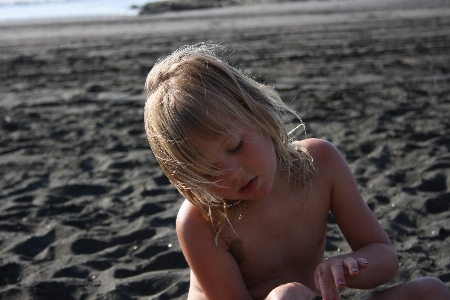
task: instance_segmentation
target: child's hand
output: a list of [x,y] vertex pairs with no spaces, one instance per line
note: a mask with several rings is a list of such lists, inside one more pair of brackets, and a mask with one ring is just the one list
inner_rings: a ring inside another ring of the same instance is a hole
[[320,293],[324,300],[339,300],[340,298],[334,288],[342,289],[346,287],[346,282],[354,279],[360,275],[360,271],[369,267],[367,260],[363,258],[355,259],[351,257],[342,258],[335,257],[337,258],[331,258],[320,263],[316,269],[315,274],[315,282],[316,288]]

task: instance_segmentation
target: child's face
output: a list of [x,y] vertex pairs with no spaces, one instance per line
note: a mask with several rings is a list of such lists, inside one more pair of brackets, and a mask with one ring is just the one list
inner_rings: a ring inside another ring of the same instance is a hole
[[[278,165],[275,152],[274,146],[269,136],[261,133],[243,125],[230,127],[230,134],[211,140],[207,140],[194,136],[193,139],[205,153],[207,155],[212,158],[214,164],[210,166],[210,172],[206,174],[201,174],[204,178],[212,182],[216,182],[221,187],[209,187],[213,192],[227,200],[258,200],[264,197],[271,191]],[[217,170],[226,170],[218,174]]]

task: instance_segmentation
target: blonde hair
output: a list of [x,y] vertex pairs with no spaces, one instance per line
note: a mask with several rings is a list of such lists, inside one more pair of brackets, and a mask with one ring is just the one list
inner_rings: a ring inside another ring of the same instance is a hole
[[205,139],[223,136],[229,133],[229,126],[237,119],[243,124],[268,135],[273,143],[278,162],[282,168],[286,169],[303,185],[308,185],[315,173],[311,157],[306,149],[299,149],[291,144],[286,130],[283,125],[283,114],[289,112],[295,115],[303,126],[300,118],[296,112],[285,105],[273,89],[248,77],[215,54],[223,47],[214,44],[202,43],[182,47],[170,55],[157,61],[148,75],[145,85],[147,96],[144,112],[145,129],[150,146],[161,167],[171,182],[185,198],[198,208],[206,219],[210,221],[216,234],[216,240],[226,224],[231,225],[228,215],[228,206],[226,200],[211,192],[208,188],[218,183],[207,181],[201,174],[208,174],[212,163],[203,152],[190,137],[195,135]]

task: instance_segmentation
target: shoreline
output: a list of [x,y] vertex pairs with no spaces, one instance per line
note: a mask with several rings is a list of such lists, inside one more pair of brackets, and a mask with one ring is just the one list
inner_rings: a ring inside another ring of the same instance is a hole
[[40,21],[44,19],[55,20],[67,18],[109,16],[129,16],[138,15],[139,11],[137,7],[131,4],[142,5],[152,0],[69,0],[47,1],[14,1],[9,4],[4,3],[0,5],[0,23],[14,23],[21,20],[25,21],[30,20]]
[[368,0],[330,0],[324,1],[318,0],[308,1],[280,2],[256,4],[234,5],[204,9],[197,9],[181,11],[170,11],[154,14],[148,14],[133,16],[93,16],[61,18],[54,18],[30,20],[21,20],[4,22],[0,22],[0,28],[5,27],[34,25],[49,25],[54,23],[65,24],[100,23],[128,22],[145,23],[151,21],[167,21],[176,20],[177,18],[192,19],[200,18],[201,19],[219,17],[241,18],[255,15],[259,17],[263,16],[280,15],[298,15],[319,14],[327,15],[340,13],[378,11],[387,11],[391,10],[400,11],[404,10],[406,5],[408,11],[424,10],[422,11],[431,10],[430,14],[435,14],[440,11],[442,15],[446,15],[449,8],[445,0],[433,0],[426,2],[418,0],[393,0],[395,1],[382,0],[375,2]]
[[[401,8],[406,4],[413,5],[407,0],[398,0],[394,1],[382,0],[373,4],[370,0],[338,0],[340,1],[296,2],[277,4],[248,5],[240,7],[235,6],[178,12],[167,12],[159,14],[132,17],[72,18],[57,21],[52,19],[48,20],[18,22],[13,24],[0,24],[3,30],[0,41],[5,43],[23,40],[37,41],[37,39],[53,40],[71,38],[75,36],[83,37],[108,36],[113,37],[119,35],[127,36],[131,32],[131,36],[138,35],[159,36],[175,32],[186,33],[197,31],[206,33],[210,31],[220,33],[224,30],[253,30],[276,27],[309,26],[316,26],[342,22],[357,23],[366,20],[373,22],[391,21],[398,18],[405,19],[415,19],[435,17],[450,17],[450,6],[440,7],[441,0],[435,0],[425,3],[420,2],[417,6],[406,9]],[[49,31],[55,24],[58,24],[58,29]]]

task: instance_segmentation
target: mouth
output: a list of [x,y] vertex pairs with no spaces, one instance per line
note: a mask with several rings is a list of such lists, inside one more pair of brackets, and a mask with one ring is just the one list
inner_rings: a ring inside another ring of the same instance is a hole
[[251,193],[255,190],[257,186],[258,178],[256,177],[252,179],[246,184],[246,185],[241,188],[240,187],[239,193],[242,194],[246,195]]

